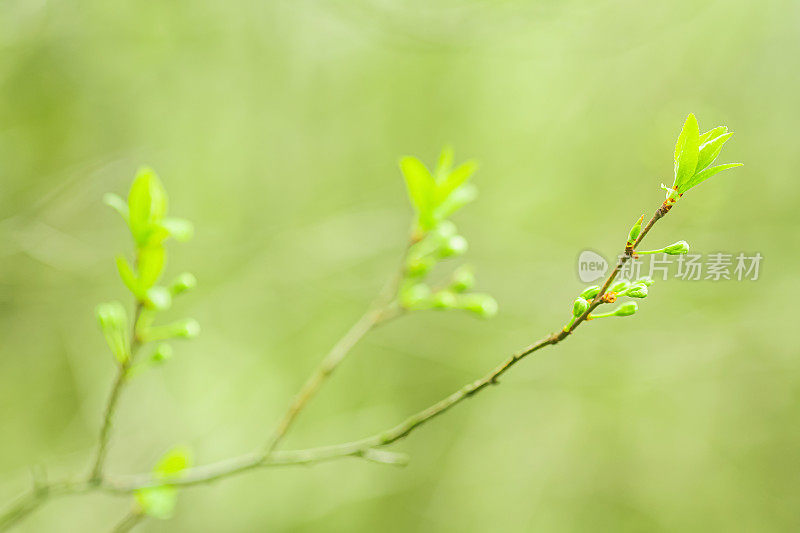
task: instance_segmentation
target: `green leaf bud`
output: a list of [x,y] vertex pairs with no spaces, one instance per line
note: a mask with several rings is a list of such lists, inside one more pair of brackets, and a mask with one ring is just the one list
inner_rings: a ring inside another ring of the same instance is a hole
[[663,252],[669,255],[678,255],[687,254],[689,251],[689,244],[685,241],[679,241],[675,243],[664,248]]
[[674,204],[680,198],[681,194],[677,189],[668,187],[662,183],[660,187],[666,191],[666,196],[665,203],[670,204]]
[[641,284],[649,287],[650,286],[654,283],[654,280],[649,276],[643,276],[645,277],[638,278],[635,283],[637,284]]
[[439,291],[433,295],[432,304],[434,308],[443,309],[448,309],[456,307],[458,302],[456,296],[453,292],[449,291]]
[[626,295],[633,298],[645,298],[648,294],[648,288],[644,285],[635,284],[627,290],[625,294]]
[[597,285],[595,285],[586,288],[580,295],[581,298],[588,299],[592,299],[599,294],[601,287]]
[[198,336],[200,332],[200,326],[198,322],[194,319],[189,318],[179,322],[180,326],[176,330],[176,336],[181,338],[190,339],[194,338]]
[[151,361],[155,364],[160,364],[172,358],[173,350],[171,345],[164,343],[159,343],[151,356]]
[[452,222],[448,220],[444,220],[439,222],[432,232],[435,235],[443,239],[447,239],[456,235],[457,233],[457,229],[456,225]]
[[610,291],[611,292],[618,293],[623,291],[627,289],[631,284],[628,280],[622,280],[618,282],[611,286]]
[[440,250],[440,257],[450,257],[463,255],[468,250],[468,244],[466,239],[462,236],[458,235],[454,235],[446,240]]
[[434,258],[427,256],[421,257],[412,257],[407,260],[406,265],[406,271],[409,276],[414,277],[421,277],[425,275],[435,266],[436,262]]
[[645,216],[643,213],[641,216],[632,227],[629,232],[627,243],[627,247],[632,247],[641,233],[641,227]]
[[627,302],[621,306],[616,309],[613,313],[614,316],[629,316],[634,314],[638,309],[638,305],[634,302]]
[[471,312],[483,318],[491,318],[498,312],[498,305],[495,299],[491,296],[487,294],[477,293],[470,294],[462,295],[458,302],[458,306],[463,309]]
[[431,302],[431,290],[425,283],[415,283],[413,284],[409,284],[401,289],[399,298],[401,306],[407,309],[424,309],[430,306]]
[[572,311],[573,317],[579,317],[587,310],[589,306],[589,302],[585,299],[579,296],[574,302]]
[[472,288],[475,283],[475,276],[472,268],[468,265],[462,265],[453,272],[450,288],[456,292],[463,292]]
[[169,309],[172,303],[172,299],[170,291],[161,286],[154,286],[147,291],[146,296],[145,305],[149,308],[159,311],[163,311]]
[[196,277],[192,274],[188,272],[184,272],[175,278],[171,283],[169,287],[169,290],[173,297],[193,289],[196,287],[197,281]]

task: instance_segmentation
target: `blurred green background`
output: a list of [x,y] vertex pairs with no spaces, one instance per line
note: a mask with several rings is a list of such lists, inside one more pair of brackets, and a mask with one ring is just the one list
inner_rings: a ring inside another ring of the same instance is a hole
[[[108,469],[117,474],[145,471],[173,444],[189,444],[202,464],[248,451],[263,442],[293,393],[330,345],[355,321],[390,274],[402,250],[411,214],[396,161],[404,153],[432,162],[443,144],[454,143],[457,159],[478,158],[480,198],[454,218],[470,243],[479,289],[497,296],[501,314],[487,322],[459,312],[417,314],[381,328],[364,340],[300,420],[283,446],[293,448],[351,440],[386,428],[487,371],[506,355],[564,324],[579,283],[575,257],[585,248],[616,254],[633,219],[660,205],[660,181],[671,183],[673,142],[688,111],[696,113],[704,130],[723,123],[737,133],[719,160],[746,163],[692,191],[651,234],[650,245],[687,239],[698,252],[759,252],[765,257],[758,282],[658,282],[636,317],[587,324],[569,341],[518,366],[495,388],[479,395],[392,447],[414,458],[405,470],[355,460],[261,471],[183,492],[173,521],[144,523],[141,531],[796,531],[800,526],[800,364],[795,326],[800,242],[797,125],[800,121],[800,2],[772,0],[642,2],[637,0],[487,1],[121,1],[4,0],[0,10],[0,502],[29,487],[29,465],[45,464],[52,476],[83,472],[115,369],[92,314],[97,302],[127,297],[114,268],[113,255],[130,251],[129,238],[118,216],[100,202],[104,192],[126,193],[137,166],[153,165],[171,194],[171,211],[196,222],[195,240],[171,247],[169,273],[193,270],[201,284],[169,313],[197,317],[204,329],[199,339],[178,346],[172,363],[133,381],[121,403]],[[106,531],[130,508],[130,500],[95,494],[54,501],[21,524],[19,531]]]

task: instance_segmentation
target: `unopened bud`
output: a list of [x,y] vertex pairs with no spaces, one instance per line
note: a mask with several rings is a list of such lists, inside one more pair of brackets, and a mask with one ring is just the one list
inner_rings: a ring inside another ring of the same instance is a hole
[[450,287],[453,291],[462,292],[471,289],[475,283],[475,278],[474,273],[471,267],[467,265],[463,265],[454,271]]
[[434,229],[432,233],[438,236],[443,239],[447,239],[457,234],[457,226],[452,222],[448,220],[444,220],[439,223]]
[[169,290],[172,296],[176,296],[187,291],[194,289],[197,284],[197,280],[195,276],[188,272],[184,272],[175,278],[170,285]]
[[410,258],[406,266],[408,275],[415,277],[421,277],[428,273],[435,264],[435,260],[430,257],[420,257],[416,258]]
[[638,309],[638,305],[634,302],[627,302],[615,310],[613,313],[616,316],[629,316],[634,314]]
[[200,335],[200,323],[196,320],[192,318],[188,318],[179,323],[180,325],[176,330],[176,337],[180,337],[186,339],[192,339]]
[[625,294],[630,297],[635,298],[645,298],[648,294],[648,288],[644,285],[635,284],[627,290]]
[[610,291],[611,292],[618,293],[623,291],[627,289],[631,285],[629,281],[627,280],[622,280],[618,282],[611,286]]
[[146,294],[146,301],[144,302],[148,308],[159,311],[163,311],[169,309],[172,303],[171,293],[166,288],[159,286],[154,286],[149,289]]
[[595,286],[591,286],[585,289],[579,296],[585,299],[589,299],[593,298],[599,294],[601,287],[596,285]]
[[685,241],[679,241],[675,243],[665,248],[664,248],[663,252],[669,255],[676,255],[687,254],[689,251],[689,244]]
[[407,309],[419,309],[426,308],[430,303],[431,290],[425,283],[417,283],[404,286],[400,293],[400,302],[402,306]]
[[628,238],[627,245],[629,247],[633,246],[639,236],[641,232],[641,228],[645,215],[643,214],[632,227],[630,230]]
[[467,251],[468,245],[467,241],[463,236],[457,235],[453,235],[444,242],[440,250],[440,257],[450,257],[463,255]]
[[472,293],[474,294],[463,295],[458,305],[462,308],[484,318],[489,318],[495,315],[498,310],[498,305],[495,299],[488,294]]
[[641,284],[649,287],[650,286],[654,283],[654,281],[650,276],[646,276],[640,278],[636,280],[635,284]]
[[578,317],[582,315],[588,309],[589,305],[588,301],[581,297],[579,297],[574,301],[572,313],[574,317]]
[[151,357],[151,361],[156,364],[162,363],[170,359],[173,354],[173,350],[171,345],[164,343],[160,343],[156,348]]
[[457,300],[456,296],[453,292],[449,291],[439,291],[433,295],[432,303],[434,308],[444,309],[448,309],[453,308],[457,306]]
[[196,320],[192,319],[186,319],[177,323],[176,324],[175,337],[190,339],[196,337],[200,332],[200,325]]

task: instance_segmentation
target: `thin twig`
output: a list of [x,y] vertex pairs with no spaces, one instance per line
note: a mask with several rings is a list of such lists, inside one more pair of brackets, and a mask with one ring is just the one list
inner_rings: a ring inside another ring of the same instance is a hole
[[[169,481],[172,486],[190,486],[211,482],[261,467],[315,463],[345,457],[363,457],[372,450],[391,444],[405,437],[420,426],[491,385],[498,384],[501,376],[521,360],[547,346],[555,345],[565,339],[603,302],[602,298],[627,261],[634,255],[632,251],[621,256],[616,266],[607,277],[600,291],[590,304],[588,309],[568,327],[550,335],[514,354],[483,377],[468,384],[438,402],[410,417],[396,426],[382,432],[360,440],[329,446],[282,452],[274,451],[266,455],[251,454],[185,471],[181,478]],[[109,481],[103,488],[109,491],[126,493],[140,488],[157,485],[163,481],[155,480],[149,474]],[[664,204],[655,213],[635,242],[633,249],[640,243],[656,222],[668,212],[669,208]]]
[[72,482],[67,481],[45,484],[36,486],[29,492],[21,496],[7,508],[0,513],[0,532],[5,531],[34,511],[51,498],[87,492],[96,487],[90,487],[88,483],[84,482]]
[[[393,303],[404,271],[404,264],[403,264],[390,282],[385,286],[380,295],[370,308],[347,332],[333,347],[314,370],[294,398],[277,425],[272,436],[265,447],[263,457],[274,451],[300,413],[324,383],[347,356],[356,344],[372,329],[397,317],[402,311]],[[404,260],[409,246],[408,244],[403,255]]]
[[122,520],[112,529],[112,533],[126,533],[130,531],[145,519],[145,515],[140,510],[134,509],[124,516]]
[[97,449],[89,477],[89,481],[94,484],[98,484],[102,481],[103,469],[107,452],[113,420],[120,394],[128,378],[130,368],[140,345],[136,329],[136,325],[142,310],[142,304],[137,301],[134,313],[131,338],[130,355],[119,365],[117,375],[105,406],[103,421],[98,439]]

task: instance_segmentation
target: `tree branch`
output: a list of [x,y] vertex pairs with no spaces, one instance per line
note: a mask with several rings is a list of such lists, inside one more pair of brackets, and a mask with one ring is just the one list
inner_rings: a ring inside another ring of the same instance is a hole
[[112,533],[127,533],[144,520],[145,516],[144,514],[137,510],[133,510],[123,517],[123,519],[112,529]]
[[[334,445],[289,451],[275,451],[275,447],[286,433],[296,417],[325,380],[342,361],[357,342],[374,326],[389,319],[381,311],[369,310],[332,349],[306,383],[289,408],[265,450],[186,470],[174,479],[155,479],[149,474],[112,478],[102,477],[102,467],[108,441],[109,430],[119,392],[125,380],[118,377],[109,399],[92,476],[86,482],[75,484],[64,483],[45,485],[22,497],[6,511],[0,514],[0,531],[4,531],[36,509],[50,496],[96,490],[119,494],[129,494],[139,489],[167,484],[178,487],[185,487],[209,483],[262,467],[316,463],[346,457],[357,457],[386,464],[403,464],[406,460],[403,455],[379,449],[404,438],[420,426],[491,385],[498,384],[501,376],[521,360],[545,347],[557,344],[568,337],[582,323],[587,320],[591,312],[603,303],[603,296],[628,260],[635,254],[634,250],[658,220],[667,214],[671,207],[665,202],[656,212],[642,231],[633,246],[622,255],[586,311],[568,326],[515,353],[483,377],[468,384],[438,402],[410,417],[398,425],[363,439]],[[134,526],[139,520],[129,515],[120,525],[134,520]]]
[[[311,374],[294,398],[279,422],[264,450],[265,455],[274,451],[300,413],[334,371],[343,361],[358,342],[370,331],[379,325],[399,316],[403,312],[393,302],[404,271],[404,265],[402,264],[391,281],[385,286],[380,295],[370,308],[331,349]],[[411,243],[406,246],[403,256],[404,261]]]
[[97,450],[89,478],[89,483],[98,484],[102,481],[104,463],[108,450],[111,429],[113,424],[113,419],[121,392],[128,378],[128,374],[137,352],[141,344],[137,336],[136,325],[142,310],[142,302],[136,302],[133,320],[130,351],[130,356],[119,365],[117,375],[108,398],[104,412],[103,421],[98,439]]
[[[568,327],[550,335],[514,354],[481,378],[466,385],[438,402],[410,417],[398,425],[364,439],[328,446],[282,452],[270,451],[260,454],[249,454],[225,461],[187,470],[180,478],[168,481],[171,486],[191,486],[211,482],[261,467],[315,463],[345,457],[355,457],[374,458],[376,449],[389,445],[405,437],[420,426],[491,385],[499,384],[499,378],[521,360],[547,346],[555,345],[568,337],[580,324],[584,322],[592,311],[604,303],[602,298],[625,264],[634,255],[632,250],[620,256],[617,264],[607,277],[600,291],[592,301],[588,309]],[[157,480],[148,475],[144,475],[109,481],[103,488],[109,491],[126,493],[141,488],[163,484],[164,480]],[[632,248],[637,247],[656,222],[668,212],[670,207],[665,202],[654,214],[637,239]]]

